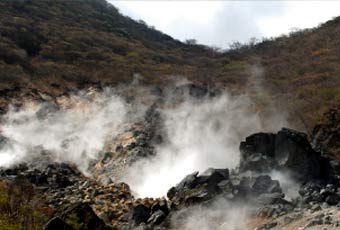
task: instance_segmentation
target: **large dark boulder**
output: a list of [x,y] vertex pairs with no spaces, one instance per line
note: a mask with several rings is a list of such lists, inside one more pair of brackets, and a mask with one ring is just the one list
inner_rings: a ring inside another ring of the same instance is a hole
[[270,176],[266,175],[263,175],[256,178],[254,183],[252,186],[252,192],[255,194],[272,193],[282,193],[282,190],[278,181],[276,180],[272,180]]
[[75,229],[90,230],[96,229],[97,230],[105,230],[112,229],[106,225],[102,219],[101,219],[97,216],[89,205],[84,203],[78,203],[71,206],[62,214],[61,219],[70,226]]
[[246,138],[245,142],[241,142],[240,147],[241,154],[245,157],[248,155],[252,155],[254,152],[257,153],[262,153],[263,155],[272,157],[274,156],[275,148],[275,134],[267,133],[257,133],[246,137]]
[[44,230],[74,230],[74,228],[73,228],[62,220],[62,219],[58,217],[53,217],[55,218],[50,219],[46,225],[44,226]]
[[245,141],[240,143],[240,155],[241,153],[240,170],[243,171],[249,171],[247,170],[258,172],[268,172],[272,170],[276,166],[273,158],[275,150],[275,135],[268,133],[258,133],[247,137]]
[[151,215],[152,216],[148,219],[148,223],[152,226],[157,225],[163,222],[167,216],[168,215],[161,210],[159,210],[157,211]]
[[[186,189],[190,189],[196,186],[198,184],[196,183],[198,178],[197,177],[199,173],[198,171],[195,172],[186,176],[175,188],[175,190],[176,190],[179,191]],[[173,190],[169,189],[170,194],[167,195],[173,196],[171,194],[171,193]]]
[[198,177],[197,182],[201,184],[207,183],[207,189],[210,191],[208,192],[214,193],[218,191],[219,185],[218,185],[221,181],[230,179],[229,178],[229,170],[227,169],[216,169],[210,168],[204,172]]
[[275,159],[278,164],[279,168],[290,171],[296,179],[301,180],[305,180],[317,178],[320,176],[320,155],[313,150],[307,138],[306,134],[289,129],[284,128],[276,134],[275,145]]
[[132,219],[134,223],[135,226],[137,226],[141,224],[142,223],[147,223],[149,219],[151,216],[151,209],[142,204],[139,204],[133,208],[132,215]]
[[154,213],[158,211],[159,210],[160,210],[167,215],[170,211],[166,200],[164,199],[160,200],[160,201],[156,203],[151,206],[151,213]]
[[167,195],[169,199],[172,208],[180,207],[194,204],[209,200],[215,196],[223,191],[222,186],[220,182],[229,180],[229,169],[214,169],[210,168],[204,172],[200,175],[198,175],[198,172],[195,172],[186,176],[177,186],[173,187],[168,191]]
[[338,155],[340,151],[340,103],[338,106],[331,109],[324,114],[324,122],[315,126],[313,130],[311,140],[312,146],[316,151],[321,152],[324,157],[322,166],[321,171],[324,177],[330,174],[333,175],[340,175],[340,164],[338,159]]
[[246,138],[246,140],[240,144],[240,151],[241,155],[240,162],[240,172],[251,171],[261,173],[267,173],[273,170],[277,170],[287,172],[296,180],[303,182],[312,179],[318,179],[328,177],[329,174],[327,165],[328,161],[321,157],[320,153],[313,150],[307,138],[306,134],[293,130],[284,128],[277,133],[278,134],[262,133],[254,134]]
[[241,177],[237,176],[237,181],[235,178],[233,181],[233,192],[236,198],[242,200],[249,198],[251,199],[256,198],[262,195],[267,194],[281,194],[283,199],[284,196],[281,189],[279,181],[275,180],[272,180],[270,176],[266,175],[259,175],[261,176],[249,177]]

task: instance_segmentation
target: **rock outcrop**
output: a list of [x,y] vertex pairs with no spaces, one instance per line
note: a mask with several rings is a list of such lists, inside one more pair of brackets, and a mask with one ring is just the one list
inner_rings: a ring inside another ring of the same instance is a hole
[[277,134],[263,133],[254,134],[246,138],[246,140],[240,144],[240,154],[241,152],[240,169],[241,172],[250,171],[261,173],[268,173],[273,170],[283,171],[291,174],[292,177],[297,180],[303,182],[315,179],[320,179],[323,177],[328,177],[328,170],[329,166],[322,156],[311,147],[306,134],[289,129],[284,128],[277,133]]
[[340,105],[336,108],[330,110],[326,113],[325,114],[325,118],[326,122],[325,123],[316,125],[314,129],[313,128],[312,138],[312,142],[311,142],[314,149],[321,152],[326,154],[331,155],[334,157],[340,152]]

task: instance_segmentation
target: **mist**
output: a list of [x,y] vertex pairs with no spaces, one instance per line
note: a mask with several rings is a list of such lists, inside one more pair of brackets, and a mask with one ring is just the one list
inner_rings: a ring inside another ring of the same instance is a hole
[[[137,197],[159,197],[166,196],[167,190],[181,181],[186,175],[197,171],[202,172],[209,168],[226,168],[233,169],[237,167],[240,161],[239,146],[240,141],[250,134],[264,130],[274,131],[280,128],[285,121],[280,114],[273,113],[265,119],[272,121],[269,126],[264,122],[250,97],[246,95],[232,96],[225,92],[218,96],[211,97],[207,96],[200,99],[194,98],[187,95],[179,102],[173,103],[174,97],[173,93],[169,93],[165,96],[163,105],[158,110],[162,118],[163,142],[154,146],[156,151],[155,156],[139,160],[130,166],[120,180],[128,183]],[[10,166],[14,164],[34,162],[38,157],[41,162],[42,156],[48,156],[52,161],[74,163],[86,176],[91,176],[88,170],[90,162],[99,160],[106,143],[110,142],[130,124],[143,118],[148,105],[152,105],[152,101],[157,101],[158,97],[149,95],[150,88],[140,86],[137,81],[133,85],[141,95],[132,103],[127,103],[123,96],[118,96],[117,92],[121,94],[131,91],[131,87],[113,89],[108,88],[101,92],[95,90],[81,91],[71,95],[57,98],[55,103],[49,102],[28,102],[21,108],[10,107],[8,112],[2,117],[1,128],[1,133],[5,140],[0,152],[1,159],[0,166]],[[188,83],[183,82],[175,86]],[[145,103],[142,98],[147,98]]]
[[115,95],[112,89],[107,89],[101,93],[81,91],[69,97],[63,97],[59,98],[60,108],[53,104],[45,102],[43,103],[32,102],[25,104],[23,108],[18,109],[11,106],[6,115],[2,118],[1,133],[7,139],[4,146],[0,151],[0,166],[9,166],[18,163],[29,162],[36,157],[40,157],[42,152],[48,152],[49,157],[57,162],[70,162],[76,164],[81,171],[86,173],[90,161],[98,158],[99,151],[103,149],[106,139],[118,134],[126,119],[125,117],[127,113],[126,103],[119,97]]
[[[231,96],[226,93],[220,96],[212,98],[207,98],[199,101],[188,98],[177,106],[172,108],[160,110],[164,120],[164,126],[167,139],[163,144],[156,146],[156,156],[151,158],[141,160],[132,165],[124,179],[140,197],[158,197],[165,196],[169,188],[177,184],[187,175],[196,171],[203,172],[209,167],[218,168],[235,168],[239,163],[240,158],[239,153],[239,144],[242,139],[248,135],[265,129],[261,120],[254,107],[255,106],[247,96]],[[277,122],[277,130],[281,122]]]
[[[202,98],[196,98],[185,95],[178,102],[170,89],[162,100],[162,105],[157,109],[161,117],[163,142],[154,146],[156,154],[152,157],[140,159],[128,167],[124,177],[119,179],[128,184],[136,197],[165,197],[169,189],[177,184],[187,175],[197,171],[201,173],[210,168],[224,168],[235,169],[239,164],[240,158],[239,147],[240,141],[250,134],[262,131],[277,131],[285,121],[282,114],[273,113],[266,115],[268,120],[272,121],[269,127],[263,119],[251,97],[245,95],[231,96],[226,91],[217,96],[206,96]],[[66,162],[75,164],[85,175],[91,177],[89,166],[92,161],[97,162],[100,158],[100,153],[105,149],[105,145],[115,139],[117,135],[123,133],[130,124],[143,120],[148,107],[158,100],[160,96],[149,96],[150,88],[140,86],[138,82],[134,82],[132,86],[118,89],[106,88],[102,93],[92,89],[57,98],[55,102],[28,102],[21,108],[10,107],[7,113],[2,117],[1,124],[2,146],[0,150],[0,166],[6,167],[20,163],[41,162],[44,156],[55,162]],[[230,202],[223,198],[219,198],[207,206],[194,206],[175,213],[171,218],[171,224],[174,229],[223,229],[232,230],[245,229],[253,204],[244,204],[240,202]],[[272,172],[272,178],[282,180],[282,188],[289,198],[294,198],[297,193],[296,184],[288,176],[278,172]],[[137,98],[128,103],[123,95],[136,88]],[[262,73],[255,71],[255,79]],[[255,91],[260,90],[260,85],[256,85]],[[189,83],[184,81],[175,86]]]
[[252,209],[249,204],[244,204],[240,202],[236,203],[228,202],[227,200],[220,198],[207,207],[208,206],[194,206],[180,211],[173,216],[171,220],[172,228],[173,229],[193,230],[197,229],[206,230],[214,229],[223,230],[240,230],[247,229],[247,220],[251,212],[254,208]]

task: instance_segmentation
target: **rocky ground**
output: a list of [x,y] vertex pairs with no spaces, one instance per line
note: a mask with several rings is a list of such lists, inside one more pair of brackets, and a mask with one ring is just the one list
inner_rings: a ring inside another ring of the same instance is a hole
[[[127,167],[139,159],[155,155],[154,145],[163,141],[160,116],[157,112],[157,105],[149,107],[143,120],[131,123],[116,138],[108,140],[98,160],[93,162],[90,167],[91,176],[84,176],[75,165],[67,163],[57,163],[50,159],[47,152],[37,160],[1,170],[1,180],[15,183],[16,178],[23,178],[33,184],[35,189],[40,192],[47,207],[51,208],[50,220],[44,225],[46,229],[186,229],[181,221],[189,212],[190,208],[214,208],[214,204],[224,202],[232,207],[244,205],[247,209],[247,218],[241,221],[246,222],[247,229],[340,229],[340,166],[337,157],[339,153],[339,115],[331,111],[329,123],[317,126],[314,131],[313,136],[310,141],[306,134],[285,128],[276,133],[257,133],[250,136],[240,143],[240,165],[235,169],[208,169],[204,172],[194,172],[189,175],[183,175],[183,180],[169,190],[166,198],[135,198],[129,186],[125,183],[119,181]],[[213,97],[216,93],[205,88],[189,84],[184,87],[176,89],[177,95],[186,94],[198,98],[208,95]],[[273,178],[272,171],[287,175],[297,188],[297,192],[293,198],[279,180]],[[243,229],[226,225],[223,221],[216,220],[213,229]],[[65,106],[68,104],[59,102]]]

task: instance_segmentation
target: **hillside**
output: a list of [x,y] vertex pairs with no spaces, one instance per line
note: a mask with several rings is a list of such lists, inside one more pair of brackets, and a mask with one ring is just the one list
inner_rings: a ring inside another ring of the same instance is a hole
[[340,229],[340,75],[340,16],[313,29],[298,31],[284,36],[246,44],[234,43],[231,49],[224,51],[192,42],[181,42],[140,21],[135,21],[121,14],[117,8],[103,0],[0,0],[0,230],[41,229],[47,230],[64,229],[159,229],[207,230],[272,229]]
[[322,120],[322,114],[340,101],[340,57],[339,46],[340,22],[339,17],[314,29],[296,32],[290,35],[264,41],[254,45],[241,46],[227,52],[218,52],[214,49],[200,45],[192,45],[184,44],[142,22],[137,22],[120,14],[116,8],[102,0],[65,1],[19,0],[18,1],[0,1],[0,79],[1,109],[5,110],[8,103],[14,98],[21,96],[39,98],[38,91],[53,96],[57,96],[69,91],[94,85],[98,86],[113,85],[131,82],[135,73],[143,75],[142,83],[161,85],[172,79],[184,77],[192,81],[226,88],[233,94],[240,94],[245,92],[255,99],[258,105],[258,112],[263,112],[268,105],[277,104],[280,109],[289,111],[291,123],[297,128],[311,131],[314,124]]

